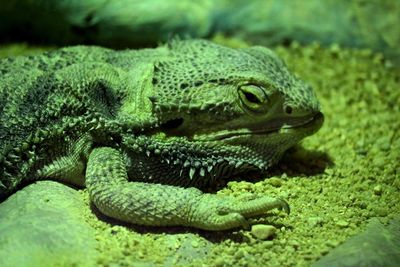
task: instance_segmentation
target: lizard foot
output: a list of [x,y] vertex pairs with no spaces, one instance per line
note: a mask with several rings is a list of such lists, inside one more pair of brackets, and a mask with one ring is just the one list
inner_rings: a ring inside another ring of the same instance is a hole
[[290,210],[288,203],[284,200],[277,198],[263,197],[245,201],[238,200],[232,197],[214,195],[210,194],[203,194],[191,205],[190,220],[189,219],[190,226],[207,230],[224,230],[239,227],[249,228],[249,224],[246,218],[261,215],[272,209],[277,208],[283,210],[289,214]]

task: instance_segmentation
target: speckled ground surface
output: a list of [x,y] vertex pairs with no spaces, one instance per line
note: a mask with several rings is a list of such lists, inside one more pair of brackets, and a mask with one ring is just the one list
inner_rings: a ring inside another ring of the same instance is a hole
[[[381,56],[365,50],[348,50],[337,47],[321,48],[317,45],[302,47],[294,44],[290,47],[279,47],[275,49],[291,69],[313,86],[322,104],[325,115],[325,124],[317,134],[305,140],[300,147],[290,150],[280,164],[265,177],[243,176],[219,188],[218,194],[261,193],[285,198],[291,206],[292,211],[289,216],[275,211],[253,223],[273,224],[278,230],[275,236],[268,240],[257,240],[246,230],[241,230],[213,233],[178,227],[168,228],[150,228],[124,225],[100,215],[95,209],[89,206],[88,196],[85,190],[79,191],[86,202],[85,219],[95,229],[99,256],[96,264],[107,266],[261,266],[308,266],[350,237],[362,231],[370,219],[376,217],[385,224],[396,214],[400,212],[400,182],[399,178],[400,152],[400,72]],[[244,44],[233,40],[218,40],[236,46]]]

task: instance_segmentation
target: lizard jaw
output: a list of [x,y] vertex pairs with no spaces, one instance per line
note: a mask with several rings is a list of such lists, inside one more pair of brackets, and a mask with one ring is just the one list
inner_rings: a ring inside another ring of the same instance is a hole
[[265,127],[262,129],[258,129],[254,130],[247,128],[243,128],[235,130],[225,130],[219,131],[215,133],[204,135],[195,135],[192,140],[199,141],[210,141],[225,140],[239,137],[257,135],[266,135],[284,133],[306,132],[306,135],[310,135],[316,132],[320,129],[322,125],[324,120],[324,116],[321,112],[317,112],[311,116],[309,116],[303,120],[299,120],[295,121],[291,124],[287,123],[282,123],[274,125],[271,127]]

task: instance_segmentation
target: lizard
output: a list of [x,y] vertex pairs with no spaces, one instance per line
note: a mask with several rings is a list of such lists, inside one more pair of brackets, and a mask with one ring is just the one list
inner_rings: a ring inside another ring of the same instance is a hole
[[87,188],[91,202],[105,215],[129,223],[154,226],[183,226],[215,231],[249,226],[248,218],[262,215],[275,207],[289,212],[289,203],[278,197],[259,195],[248,198],[239,198],[205,192],[205,188],[211,188],[221,179],[227,179],[251,171],[265,172],[282,157],[283,153],[306,137],[318,131],[324,119],[319,102],[311,86],[289,71],[284,62],[269,48],[258,46],[243,48],[230,48],[206,40],[195,39],[191,40],[174,40],[155,48],[116,50],[95,46],[75,46],[62,48],[37,55],[4,58],[0,63],[0,198],[4,199],[28,183],[48,179]]

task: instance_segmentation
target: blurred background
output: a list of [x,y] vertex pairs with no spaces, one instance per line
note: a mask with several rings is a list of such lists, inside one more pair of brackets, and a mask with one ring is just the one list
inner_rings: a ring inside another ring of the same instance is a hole
[[251,43],[265,45],[288,44],[296,41],[302,44],[317,42],[325,46],[335,43],[343,47],[366,48],[381,52],[397,64],[400,62],[400,0],[394,0],[274,0],[200,0],[196,1],[184,0],[151,0],[147,1],[129,0],[35,0],[0,0],[0,41],[4,43],[17,42],[26,42],[40,44],[50,44],[60,46],[76,44],[94,44],[116,48],[154,46],[175,36],[208,38],[218,35],[239,38]]

